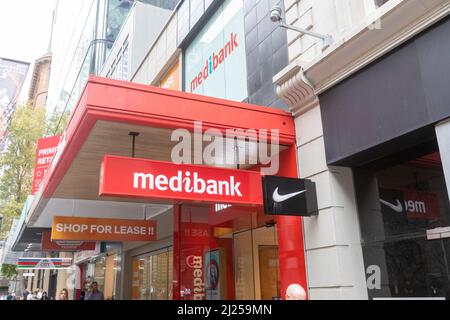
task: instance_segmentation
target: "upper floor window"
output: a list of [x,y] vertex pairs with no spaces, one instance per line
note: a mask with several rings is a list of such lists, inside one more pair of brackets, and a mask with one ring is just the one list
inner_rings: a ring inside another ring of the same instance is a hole
[[179,7],[177,15],[178,32],[177,39],[178,45],[183,42],[186,37],[200,20],[205,13],[214,1],[212,0],[183,0]]
[[[107,25],[106,35],[108,40],[115,41],[118,34],[128,14],[132,7],[135,0],[108,0]],[[173,10],[176,6],[179,0],[138,0],[143,3],[144,3],[165,9]],[[112,46],[112,44],[108,44],[109,50]]]
[[390,0],[374,0],[376,8],[379,8],[380,7],[389,1]]
[[119,80],[128,81],[129,73],[129,52],[128,39],[126,39],[122,46],[122,47],[116,58],[112,64],[106,76],[108,78]]
[[376,12],[379,8],[383,6],[390,1],[388,0],[364,0],[364,5],[366,10],[366,14],[369,15],[370,15]]

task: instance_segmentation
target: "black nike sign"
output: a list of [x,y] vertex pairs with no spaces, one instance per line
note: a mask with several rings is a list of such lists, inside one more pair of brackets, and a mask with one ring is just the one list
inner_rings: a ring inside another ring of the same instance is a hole
[[275,215],[298,216],[309,216],[318,215],[315,183],[306,179],[299,179],[274,176],[265,176],[262,178],[263,190],[264,210],[265,214]]

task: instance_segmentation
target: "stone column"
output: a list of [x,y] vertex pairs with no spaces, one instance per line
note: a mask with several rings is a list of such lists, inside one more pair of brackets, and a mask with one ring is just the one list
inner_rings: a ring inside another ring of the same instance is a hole
[[279,77],[274,79],[278,86],[278,94],[289,106],[295,118],[297,137],[297,146],[299,173],[300,177],[310,179],[316,183],[319,212],[317,217],[303,218],[304,236],[309,294],[311,300],[325,299],[367,299],[365,271],[361,243],[361,238],[352,170],[348,168],[327,166],[319,100],[313,88],[305,78],[300,66],[294,66]]

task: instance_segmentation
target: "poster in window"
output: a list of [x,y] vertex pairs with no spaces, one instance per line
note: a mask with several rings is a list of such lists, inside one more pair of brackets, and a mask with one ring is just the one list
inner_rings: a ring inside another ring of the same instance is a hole
[[204,261],[205,265],[205,284],[206,300],[221,300],[226,299],[227,294],[226,289],[226,254],[224,248],[213,250],[205,252],[205,257]]

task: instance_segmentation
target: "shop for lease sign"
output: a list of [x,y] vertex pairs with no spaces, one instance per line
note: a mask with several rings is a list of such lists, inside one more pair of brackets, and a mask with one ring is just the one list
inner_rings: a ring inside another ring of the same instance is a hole
[[63,240],[102,241],[117,241],[121,242],[134,241],[152,241],[156,240],[156,221],[150,220],[136,220],[114,219],[85,218],[83,217],[68,217],[56,216],[53,220],[51,237],[52,241]]

